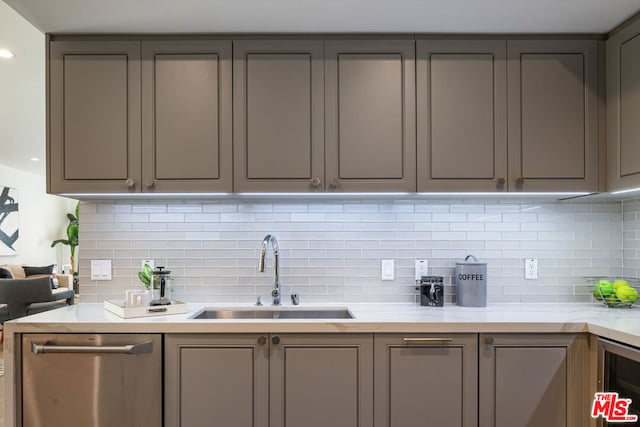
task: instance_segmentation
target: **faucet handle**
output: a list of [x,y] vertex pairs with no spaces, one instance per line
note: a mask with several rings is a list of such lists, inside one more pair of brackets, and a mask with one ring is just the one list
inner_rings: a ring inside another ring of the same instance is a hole
[[299,294],[295,293],[292,293],[291,295],[291,299],[292,305],[299,305],[300,301],[299,300]]
[[257,306],[263,306],[263,303],[261,301],[261,296],[258,296],[255,304]]

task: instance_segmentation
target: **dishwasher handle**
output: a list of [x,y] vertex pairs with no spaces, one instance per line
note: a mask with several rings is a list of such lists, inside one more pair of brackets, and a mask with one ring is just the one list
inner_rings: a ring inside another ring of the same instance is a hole
[[84,346],[62,345],[49,344],[49,341],[41,345],[31,341],[31,351],[35,354],[53,353],[74,354],[136,354],[151,353],[153,349],[152,341],[148,341],[140,344],[132,344],[117,346]]

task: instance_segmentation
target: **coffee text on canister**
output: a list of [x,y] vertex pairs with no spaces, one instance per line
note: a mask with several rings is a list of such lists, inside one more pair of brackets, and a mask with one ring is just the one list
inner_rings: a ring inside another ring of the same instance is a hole
[[483,274],[459,274],[458,277],[459,280],[484,280]]

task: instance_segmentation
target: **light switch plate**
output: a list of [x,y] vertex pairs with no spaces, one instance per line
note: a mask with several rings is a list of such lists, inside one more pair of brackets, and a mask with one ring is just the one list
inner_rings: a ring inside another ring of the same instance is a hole
[[111,260],[91,260],[91,280],[103,281],[108,280],[112,280],[112,267]]
[[385,281],[389,281],[394,280],[394,261],[393,259],[389,260],[383,260],[385,259],[381,260],[381,280]]

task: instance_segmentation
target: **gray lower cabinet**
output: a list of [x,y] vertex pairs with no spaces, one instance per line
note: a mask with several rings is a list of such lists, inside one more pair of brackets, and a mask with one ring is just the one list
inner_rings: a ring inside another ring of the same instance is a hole
[[507,191],[507,87],[506,40],[418,40],[416,44],[417,68],[417,192],[441,191]]
[[140,191],[141,168],[140,79],[140,43],[135,41],[94,42],[90,41],[53,41],[49,43],[48,78],[48,151],[47,190],[52,193],[94,192],[103,193]]
[[599,94],[598,65],[598,40],[509,40],[508,45],[508,116],[509,189],[518,191],[598,191],[598,142]]
[[371,334],[283,334],[271,336],[270,381],[270,427],[373,427],[373,339]]
[[328,425],[340,427],[372,427],[373,377],[373,339],[371,334],[275,334],[271,335],[243,334],[167,334],[165,341],[165,427],[184,427],[217,425],[235,427],[324,427]]
[[246,334],[189,334],[166,334],[165,339],[165,427],[208,427],[212,425],[235,427],[267,427],[269,415],[269,346],[267,340],[268,335]]
[[589,396],[587,372],[588,362],[587,339],[586,335],[558,334],[480,334],[479,347],[479,427],[508,427],[517,426],[540,427],[579,427],[588,425],[590,418],[589,406],[594,395]]
[[229,192],[233,191],[232,178],[232,89],[231,40],[199,40],[195,41],[142,41],[142,191],[149,192]]
[[640,32],[640,20],[636,20],[613,35],[606,43],[607,108],[608,170],[608,191],[640,187]]
[[415,42],[411,40],[327,40],[325,44],[325,110],[326,178],[328,191],[363,192],[415,192]]
[[476,427],[478,423],[478,381],[477,334],[428,335],[422,334],[375,334],[375,388],[374,393],[375,427],[409,427],[422,426]]
[[234,42],[234,169],[235,181],[234,188],[236,192],[297,192],[320,191],[324,190],[324,81],[322,40],[240,40]]

